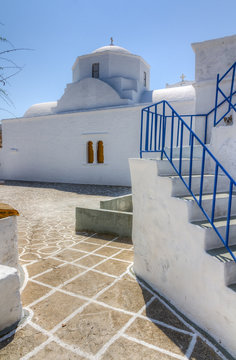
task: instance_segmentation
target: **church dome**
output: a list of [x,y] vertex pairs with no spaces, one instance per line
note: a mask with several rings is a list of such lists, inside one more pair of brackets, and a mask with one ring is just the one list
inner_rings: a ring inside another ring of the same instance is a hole
[[131,54],[128,50],[122,47],[114,45],[107,45],[109,46],[104,46],[97,49],[92,52],[93,53],[98,53],[106,51],[111,51],[117,53]]

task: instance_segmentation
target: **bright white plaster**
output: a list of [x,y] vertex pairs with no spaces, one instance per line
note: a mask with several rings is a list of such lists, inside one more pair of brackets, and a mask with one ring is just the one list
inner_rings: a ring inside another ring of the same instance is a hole
[[130,166],[132,182],[133,204],[133,220],[134,268],[135,273],[147,282],[166,298],[190,319],[214,337],[233,354],[236,355],[236,343],[233,335],[236,331],[236,322],[231,320],[236,318],[235,297],[235,292],[226,287],[226,277],[224,264],[208,255],[205,251],[205,232],[203,228],[189,223],[189,202],[171,196],[172,188],[172,180],[157,175],[158,171],[157,160],[130,159]]

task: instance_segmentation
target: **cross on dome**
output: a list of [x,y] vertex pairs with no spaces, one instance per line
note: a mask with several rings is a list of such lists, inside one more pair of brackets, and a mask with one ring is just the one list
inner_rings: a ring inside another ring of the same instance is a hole
[[187,77],[182,73],[183,74],[179,77],[183,80],[181,81],[184,82],[184,79]]
[[113,37],[110,38],[111,43],[110,44],[111,46],[114,45],[113,42]]

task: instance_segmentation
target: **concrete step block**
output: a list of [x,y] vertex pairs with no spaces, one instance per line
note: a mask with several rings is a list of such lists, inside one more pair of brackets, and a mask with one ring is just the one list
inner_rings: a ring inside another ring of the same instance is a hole
[[92,209],[86,208],[76,207],[76,231],[91,231],[103,233],[111,233],[116,234],[121,236],[130,237],[132,236],[132,212],[115,211],[103,209]]
[[[177,174],[174,168],[171,164],[167,159],[162,159],[164,160],[157,160],[158,164],[157,163],[158,169],[158,175],[161,176],[170,176],[177,175]],[[201,159],[194,159],[192,165],[192,174],[195,175],[199,175],[201,171],[201,163],[202,163]],[[188,175],[189,173],[189,169],[190,163],[189,159],[183,158],[182,159],[182,164],[181,169],[182,167],[181,174],[184,175]],[[172,159],[173,163],[175,167],[179,170],[179,159]]]
[[[209,250],[208,253],[211,256],[221,263],[224,263],[225,273],[225,283],[227,286],[236,284],[236,263],[233,259],[226,247],[221,247],[221,248]],[[235,257],[236,255],[236,245],[230,247],[230,249],[234,255]]]
[[[203,228],[205,232],[205,250],[209,250],[219,248],[221,248],[223,244],[220,238],[216,232],[212,227],[208,220],[203,220],[201,221],[191,222],[195,225],[199,226]],[[236,217],[232,217],[230,223],[229,241],[229,245],[236,245]],[[217,229],[222,236],[225,237],[226,233],[226,229],[227,219],[225,218],[219,218],[214,221],[214,224]]]
[[[193,158],[202,158],[202,155],[203,147],[199,145],[194,145],[193,148]],[[190,158],[191,148],[190,146],[183,146],[182,149],[182,157],[186,158]],[[177,158],[179,158],[180,154],[180,147],[173,147],[172,152],[172,157]],[[170,147],[166,147],[165,150],[168,156],[170,156]]]
[[[172,177],[171,176],[172,186],[172,196],[184,196],[189,194],[189,192],[187,188],[180,177],[177,175]],[[213,193],[214,189],[214,186],[215,176],[211,174],[206,174],[205,176],[204,174],[203,185],[203,194],[206,194]],[[219,175],[218,177],[217,184],[217,191],[218,193],[222,192],[226,192],[229,188],[229,182],[227,177],[223,175]],[[191,188],[192,192],[196,195],[198,195],[200,191],[200,187],[201,177],[200,175],[193,175],[191,179]],[[187,175],[183,177],[185,182],[189,185],[189,176]]]
[[[223,218],[227,216],[228,208],[228,204],[229,198],[228,193],[218,193],[220,194],[216,194],[215,211],[214,219],[220,218]],[[187,201],[188,201],[189,209],[189,220],[190,222],[202,220],[205,220],[206,218],[204,214],[196,202],[190,194],[189,196],[185,196],[181,198]],[[202,208],[205,210],[209,217],[211,217],[212,211],[212,203],[213,195],[211,194],[206,194],[202,195]],[[231,212],[231,216],[236,216],[236,195],[233,195],[232,197]],[[197,194],[196,198],[199,199],[199,197]]]

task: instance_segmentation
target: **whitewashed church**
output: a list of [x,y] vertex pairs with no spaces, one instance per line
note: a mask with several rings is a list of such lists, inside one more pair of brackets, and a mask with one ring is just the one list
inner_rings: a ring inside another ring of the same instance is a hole
[[[78,57],[73,67],[73,82],[68,84],[62,97],[56,102],[37,104],[30,107],[22,118],[2,120],[3,147],[0,151],[0,177],[4,179],[92,184],[131,185],[130,172],[132,180],[134,262],[134,272],[165,297],[191,320],[212,336],[236,358],[236,310],[235,306],[236,288],[236,86],[236,35],[192,44],[195,55],[195,82],[183,82],[158,90],[149,90],[150,67],[141,57],[113,44],[100,48],[89,54]],[[141,111],[145,106],[145,116],[142,136],[140,136],[141,122]],[[142,155],[146,153],[149,159],[139,159],[140,138]],[[158,150],[165,155],[162,160],[157,157]],[[157,102],[161,102],[161,112],[157,112]],[[163,145],[158,147],[158,131]],[[190,347],[194,346],[196,339],[192,339]],[[166,112],[165,105],[171,111]],[[157,129],[157,120],[161,126]],[[177,138],[177,144],[172,141]]]
[[114,45],[112,39],[111,44],[97,49],[90,54],[79,56],[72,67],[72,83],[67,84],[63,95],[58,101],[33,105],[27,110],[22,118],[2,120],[3,140],[3,146],[0,152],[0,177],[3,179],[90,184],[131,185],[128,158],[139,156],[140,123],[140,116],[141,110],[145,103],[157,102],[164,98],[174,104],[178,111],[190,113],[194,111],[195,92],[194,87],[183,81],[177,86],[159,90],[150,91],[149,87],[150,79],[150,67],[142,57],[131,53],[124,48]]
[[[167,100],[180,115],[189,114],[204,114],[214,107],[215,97],[215,86],[217,73],[224,73],[236,58],[236,35],[228,37],[191,44],[195,54],[195,82],[182,81],[173,85],[167,85],[166,89],[150,90],[150,67],[141,56],[132,54],[124,48],[114,45],[112,38],[110,45],[99,48],[88,54],[77,57],[72,69],[72,82],[67,85],[61,98],[57,101],[32,105],[21,118],[17,118],[2,120],[2,139],[3,145],[0,151],[0,178],[4,179],[53,182],[111,185],[131,185],[128,158],[139,158],[141,109],[151,103]],[[204,135],[204,120],[198,117],[193,119],[192,127],[202,139]],[[210,142],[212,122],[208,123],[208,142]],[[222,158],[218,143],[214,147],[217,154]],[[223,82],[228,86],[228,79]],[[228,154],[229,158],[233,161],[232,156]]]

